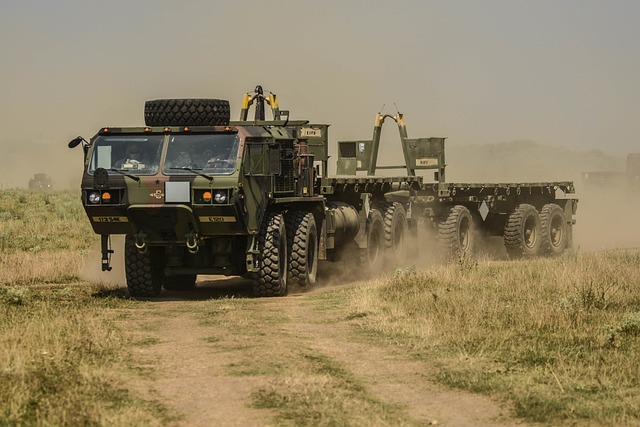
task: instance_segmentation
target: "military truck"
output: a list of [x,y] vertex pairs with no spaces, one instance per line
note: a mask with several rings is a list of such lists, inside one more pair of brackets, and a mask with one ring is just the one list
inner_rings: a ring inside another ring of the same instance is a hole
[[607,187],[608,191],[612,188],[618,188],[621,192],[632,191],[637,191],[640,187],[640,153],[628,153],[626,159],[626,167],[625,171],[591,171],[582,173],[582,182],[585,188],[590,189],[595,191],[599,191]]
[[28,186],[30,190],[45,191],[49,191],[53,190],[53,182],[51,178],[47,174],[43,173],[36,173],[29,181]]
[[[145,127],[103,127],[89,142],[80,136],[68,143],[70,148],[83,144],[85,161],[81,187],[83,206],[95,232],[101,236],[102,270],[111,270],[111,234],[125,235],[124,249],[126,278],[129,294],[135,297],[157,296],[163,288],[177,290],[193,288],[198,274],[240,275],[251,279],[256,296],[284,296],[292,283],[307,289],[317,282],[318,260],[336,261],[348,257],[351,267],[363,273],[377,272],[384,263],[395,265],[406,256],[406,243],[410,235],[427,232],[447,257],[468,257],[477,248],[478,234],[501,236],[509,255],[514,258],[561,254],[570,244],[577,203],[572,182],[456,184],[445,182],[445,137],[409,139],[403,114],[376,116],[372,139],[338,142],[337,175],[328,176],[329,125],[302,120],[289,120],[289,111],[281,110],[275,93],[265,94],[260,86],[244,96],[239,121],[231,121],[229,101],[213,99],[161,99],[145,102]],[[403,165],[377,165],[382,127],[387,118],[397,123],[404,160]],[[402,169],[397,176],[376,176],[378,169]],[[252,105],[255,109],[253,121],[247,118]],[[265,119],[266,106],[270,107],[272,119]],[[433,172],[433,179],[423,176]]]

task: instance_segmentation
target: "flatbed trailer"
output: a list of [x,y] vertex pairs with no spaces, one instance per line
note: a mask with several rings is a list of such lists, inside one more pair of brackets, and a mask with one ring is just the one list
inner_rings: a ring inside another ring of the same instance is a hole
[[[479,250],[479,236],[498,236],[503,238],[508,255],[512,258],[562,254],[572,243],[572,229],[578,201],[575,197],[575,188],[572,181],[495,183],[453,183],[445,181],[445,138],[436,137],[412,139],[408,137],[403,114],[399,113],[393,116],[377,114],[372,140],[338,142],[339,148],[337,166],[339,175],[321,180],[322,193],[329,199],[336,198],[356,205],[360,193],[369,193],[372,205],[384,212],[394,205],[393,210],[404,210],[408,228],[414,230],[423,225],[438,242],[444,257],[456,258],[468,256]],[[378,165],[378,155],[382,126],[387,118],[397,123],[405,163],[401,165]],[[406,176],[386,177],[374,176],[377,169],[406,169]],[[427,182],[418,172],[434,171],[433,180]],[[391,237],[387,226],[387,244]]]

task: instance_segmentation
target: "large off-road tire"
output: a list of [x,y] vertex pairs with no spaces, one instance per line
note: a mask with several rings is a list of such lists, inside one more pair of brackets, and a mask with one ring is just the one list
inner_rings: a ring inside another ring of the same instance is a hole
[[147,126],[205,126],[228,125],[230,120],[230,106],[229,101],[216,99],[158,99],[145,102],[144,118]]
[[384,233],[385,253],[390,263],[397,264],[402,261],[405,256],[406,249],[405,240],[408,227],[406,213],[404,207],[398,202],[389,203],[384,206]]
[[127,235],[125,239],[125,269],[127,286],[130,296],[135,297],[151,297],[159,295],[161,291],[164,273],[163,275],[162,254],[159,248],[148,248],[146,253],[140,253],[135,246],[135,240],[133,236]]
[[384,221],[382,215],[378,209],[371,209],[366,226],[366,230],[367,248],[359,249],[360,263],[364,274],[378,274],[384,269],[384,254],[385,246]]
[[266,212],[258,237],[259,263],[259,270],[253,286],[254,295],[263,297],[280,296],[286,295],[287,291],[287,273],[288,267],[286,229],[283,215],[276,212]]
[[505,225],[504,236],[504,242],[508,255],[512,258],[533,257],[540,254],[541,244],[541,221],[540,216],[534,206],[527,204],[520,204],[509,216]]
[[171,290],[180,291],[193,289],[195,286],[196,278],[196,274],[186,274],[188,275],[165,276],[163,282],[163,287],[167,290]]
[[312,213],[301,211],[291,211],[285,216],[287,233],[289,263],[288,264],[288,269],[290,284],[294,284],[306,288],[313,286],[316,283],[318,255],[318,244],[317,229],[315,219]]
[[476,233],[474,220],[468,208],[462,205],[455,205],[448,210],[438,223],[437,238],[440,247],[447,258],[463,258],[472,254],[475,248]]
[[542,253],[547,255],[556,256],[562,254],[568,246],[570,237],[569,226],[564,215],[564,211],[558,204],[546,204],[542,209],[540,213],[541,223],[541,245]]

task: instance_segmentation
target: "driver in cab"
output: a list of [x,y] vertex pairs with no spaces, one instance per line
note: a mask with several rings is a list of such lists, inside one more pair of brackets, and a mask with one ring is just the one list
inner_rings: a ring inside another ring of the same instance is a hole
[[126,147],[126,157],[116,162],[114,166],[118,169],[141,169],[145,168],[145,164],[143,162],[142,153],[139,147],[135,145],[131,145]]

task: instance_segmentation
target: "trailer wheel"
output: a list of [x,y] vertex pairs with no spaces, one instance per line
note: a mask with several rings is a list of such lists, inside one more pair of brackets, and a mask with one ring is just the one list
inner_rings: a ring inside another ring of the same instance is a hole
[[366,232],[367,236],[367,248],[360,249],[360,263],[367,273],[376,274],[382,270],[383,266],[383,256],[385,247],[384,244],[385,240],[384,233],[384,221],[381,213],[376,209],[372,209],[369,214],[369,217],[367,221],[367,228]]
[[287,232],[288,254],[289,258],[288,267],[289,279],[292,284],[296,284],[305,288],[313,286],[316,282],[317,272],[318,244],[316,223],[313,214],[305,211],[294,211],[289,213],[285,216]]
[[194,289],[196,280],[196,274],[186,274],[188,275],[164,276],[163,287],[167,290],[174,290],[178,291]]
[[563,209],[558,204],[546,204],[542,209],[540,214],[541,222],[541,243],[543,253],[554,256],[562,254],[568,246],[569,236],[568,228]]
[[390,261],[395,264],[399,263],[404,258],[405,244],[405,236],[407,228],[407,219],[404,207],[400,203],[395,202],[386,204],[384,214],[384,234],[385,252]]
[[475,224],[469,209],[462,205],[457,205],[450,208],[446,216],[438,225],[438,241],[441,248],[444,249],[445,255],[451,258],[461,258],[469,255],[473,252],[475,244]]
[[282,214],[275,212],[267,212],[263,221],[258,237],[259,262],[260,268],[257,274],[257,280],[254,282],[253,289],[255,295],[265,297],[287,295],[287,244],[285,222]]
[[162,255],[157,248],[152,247],[147,249],[146,253],[140,253],[135,246],[135,240],[133,236],[127,235],[125,239],[125,269],[127,286],[130,296],[135,297],[152,297],[160,294],[163,280],[162,259]]
[[531,257],[537,256],[540,252],[541,244],[541,221],[540,216],[534,206],[527,204],[520,204],[513,213],[510,214],[505,225],[504,238],[505,247],[510,258]]
[[230,106],[229,101],[216,99],[158,99],[145,102],[144,118],[147,126],[205,126],[228,125],[230,120]]

